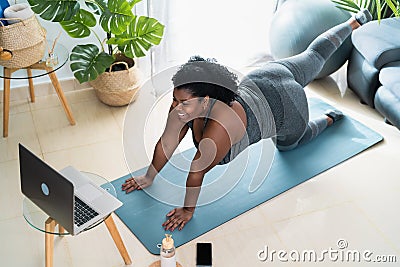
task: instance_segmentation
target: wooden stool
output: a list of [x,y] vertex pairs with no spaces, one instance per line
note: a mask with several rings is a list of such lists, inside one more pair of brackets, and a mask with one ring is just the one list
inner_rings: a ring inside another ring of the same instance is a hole
[[[35,98],[33,82],[32,75],[32,69],[42,70],[46,71],[57,94],[60,100],[65,112],[68,119],[71,125],[75,125],[75,121],[60,84],[53,68],[46,66],[46,62],[41,61],[30,66],[25,68],[27,71],[27,78],[29,82],[29,86],[31,102],[35,102]],[[9,112],[10,96],[10,84],[11,74],[16,71],[21,69],[15,68],[8,68],[4,67],[4,71],[3,106],[3,137],[7,137],[8,135]]]
[[[53,234],[58,223],[53,219],[49,217],[45,223],[45,267],[53,267],[54,243],[54,234]],[[131,265],[132,263],[131,259],[122,240],[114,221],[112,218],[111,213],[104,221],[112,237],[114,242],[118,249],[124,261],[125,265]],[[59,233],[62,234],[64,233],[64,228],[59,224]]]

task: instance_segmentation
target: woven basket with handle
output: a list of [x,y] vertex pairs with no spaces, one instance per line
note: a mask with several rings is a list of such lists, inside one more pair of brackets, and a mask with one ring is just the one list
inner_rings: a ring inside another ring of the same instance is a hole
[[0,18],[0,47],[5,50],[10,51],[12,55],[11,59],[7,60],[0,60],[0,65],[9,68],[23,68],[31,65],[37,62],[43,58],[46,46],[46,31],[39,23],[35,15],[25,20],[23,20],[16,18],[12,18],[12,20],[20,20],[20,22],[5,26],[2,20],[10,20],[8,19]]
[[[89,82],[91,86],[95,89],[95,92],[100,101],[108,105],[113,106],[123,106],[128,104],[134,101],[140,88],[140,83],[141,73],[137,67],[136,62],[132,59],[128,58],[124,58],[124,56],[117,56],[117,61],[113,63],[110,67],[108,72],[105,72],[100,75],[93,81]],[[112,71],[113,66],[118,65],[116,64],[121,64],[125,66],[126,70]],[[131,60],[133,65],[130,69],[126,60]]]

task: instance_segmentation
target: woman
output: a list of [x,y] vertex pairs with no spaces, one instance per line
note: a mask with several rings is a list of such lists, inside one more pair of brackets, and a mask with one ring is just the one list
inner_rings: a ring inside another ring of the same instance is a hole
[[172,79],[174,85],[173,98],[165,129],[155,148],[152,162],[144,176],[127,179],[121,188],[127,193],[145,188],[151,185],[158,172],[162,169],[190,128],[197,151],[192,161],[186,184],[186,193],[183,207],[173,209],[167,215],[168,219],[161,225],[167,230],[182,229],[193,216],[205,173],[217,165],[228,163],[247,147],[265,138],[273,137],[277,148],[282,151],[291,150],[314,139],[327,127],[343,117],[340,111],[330,110],[315,120],[309,121],[308,106],[306,96],[303,88],[316,77],[326,61],[352,32],[361,25],[371,20],[371,14],[365,9],[346,22],[336,26],[317,37],[303,53],[292,57],[267,63],[261,68],[249,73],[238,85],[237,77],[226,68],[210,60],[194,57],[187,63],[181,66]]

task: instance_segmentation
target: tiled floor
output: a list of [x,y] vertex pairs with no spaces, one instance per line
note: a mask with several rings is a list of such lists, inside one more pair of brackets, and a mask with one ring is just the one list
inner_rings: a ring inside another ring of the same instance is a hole
[[[331,77],[311,83],[306,89],[309,95],[321,97],[384,136],[384,141],[351,159],[284,193],[184,245],[177,250],[177,258],[183,266],[195,266],[195,246],[197,242],[213,242],[214,266],[309,266],[307,262],[294,262],[286,255],[287,262],[280,261],[277,254],[263,262],[258,259],[258,252],[268,246],[269,251],[292,251],[315,250],[319,253],[324,250],[337,249],[337,240],[344,239],[348,242],[348,249],[373,252],[372,257],[379,255],[395,255],[398,263],[371,263],[367,266],[398,266],[400,259],[400,216],[398,210],[400,195],[399,163],[400,131],[384,123],[380,115],[369,107],[362,105],[350,90],[342,98],[335,82]],[[17,143],[22,142],[56,168],[73,165],[79,169],[99,174],[111,180],[128,173],[123,150],[123,132],[125,108],[112,108],[100,103],[91,89],[67,92],[66,94],[77,122],[77,126],[70,126],[56,96],[38,97],[36,103],[31,103],[27,100],[12,102],[11,109],[9,138],[0,138],[0,239],[0,266],[44,266],[44,235],[26,224],[22,216],[22,195],[20,191],[17,155]],[[111,239],[105,226],[101,226],[75,237],[56,238],[54,263],[56,267],[73,266],[80,267],[123,266],[123,262]],[[144,139],[143,127],[147,114],[142,113],[156,101],[150,91],[142,90],[129,116],[131,125],[136,123],[137,129],[130,132],[126,143]],[[135,266],[147,266],[158,258],[149,253],[115,215],[115,220]],[[330,260],[327,253],[325,261],[318,266],[363,266],[365,262],[357,264]],[[136,151],[135,166],[139,168],[145,165],[147,157],[143,156],[144,151]],[[150,129],[160,128],[164,118],[153,114],[154,118]],[[168,101],[164,101],[158,108],[165,108]],[[157,136],[156,131],[149,136]]]

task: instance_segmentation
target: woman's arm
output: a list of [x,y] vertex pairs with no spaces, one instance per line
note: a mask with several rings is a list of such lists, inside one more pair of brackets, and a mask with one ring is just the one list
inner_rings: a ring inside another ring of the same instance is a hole
[[146,174],[143,176],[132,178],[127,179],[122,186],[122,190],[126,191],[128,193],[137,189],[141,189],[150,186],[158,173],[163,168],[170,158],[175,150],[186,134],[189,127],[185,124],[178,120],[178,116],[174,112],[173,108],[171,107],[163,134],[158,141],[155,147],[151,164],[148,168]]
[[[158,174],[168,161],[179,144],[186,134],[188,130],[188,126],[184,125],[181,129],[170,129],[175,127],[169,127],[167,122],[166,129],[163,134],[158,141],[155,147],[152,161],[147,171],[146,176],[152,179]],[[176,135],[179,130],[179,136]]]
[[191,167],[186,184],[186,193],[184,203],[184,207],[175,209],[169,212],[167,215],[169,219],[163,223],[164,229],[173,231],[178,227],[180,231],[192,217],[196,206],[204,176],[207,172],[218,164],[230,150],[232,143],[231,139],[226,129],[219,123],[210,119],[204,132],[197,151],[191,165]]
[[186,184],[186,193],[184,205],[186,209],[194,211],[200,191],[203,180],[205,174],[223,160],[223,159],[229,151],[232,145],[232,140],[224,126],[213,120],[209,120],[207,127],[204,132],[197,151],[191,165],[191,167]]

